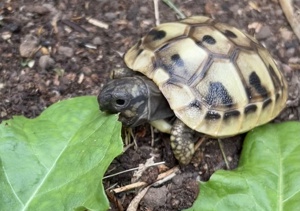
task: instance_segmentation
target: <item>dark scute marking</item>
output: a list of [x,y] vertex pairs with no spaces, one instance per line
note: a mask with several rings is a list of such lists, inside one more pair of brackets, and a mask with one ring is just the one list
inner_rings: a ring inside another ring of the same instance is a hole
[[190,103],[190,107],[196,108],[200,110],[201,110],[201,105],[200,101],[196,100],[194,100],[194,101]]
[[216,41],[212,36],[208,35],[204,35],[202,39],[202,41],[212,45],[216,43]]
[[275,97],[276,101],[279,99],[280,95],[278,92]]
[[181,58],[179,54],[175,54],[171,56],[171,60],[175,63],[176,66],[180,66],[180,67],[184,66],[184,62]]
[[233,32],[229,30],[225,30],[223,34],[227,37],[230,38],[237,38],[237,35]]
[[257,110],[257,106],[253,104],[246,106],[244,110],[244,113],[247,114],[255,112]]
[[160,67],[160,61],[157,59],[153,59],[152,61],[153,69],[155,70]]
[[227,90],[223,85],[222,83],[218,82],[210,82],[208,93],[206,97],[206,100],[209,105],[215,105],[215,106],[219,104],[221,99],[221,101],[222,105],[226,105],[227,107],[231,107],[233,103],[232,99]]
[[237,110],[233,110],[231,111],[225,112],[223,118],[225,120],[226,120],[232,117],[236,117],[240,116],[240,112]]
[[169,47],[170,43],[166,43],[166,44],[161,47],[160,47],[158,51],[161,51]]
[[263,102],[263,106],[262,107],[263,109],[268,106],[268,105],[272,103],[272,99],[268,98],[270,99],[268,99]]
[[249,78],[249,82],[251,86],[253,86],[257,93],[259,93],[263,98],[267,98],[268,97],[268,93],[265,87],[263,86],[262,85],[260,79],[256,73],[256,72],[253,71],[250,75]]
[[153,41],[162,39],[166,36],[166,32],[162,30],[158,30],[152,29],[148,34],[148,35],[153,36]]
[[219,113],[212,111],[208,111],[206,114],[205,119],[208,120],[216,120],[221,118],[221,115]]
[[137,53],[137,57],[138,56],[143,52],[143,49],[139,49]]
[[272,65],[270,63],[269,66],[269,70],[271,77],[273,80],[274,85],[277,90],[279,88],[281,83],[279,78],[278,77],[278,76],[275,71]]
[[246,87],[245,91],[246,91],[247,96],[249,100],[252,99],[252,95],[251,90],[249,87]]

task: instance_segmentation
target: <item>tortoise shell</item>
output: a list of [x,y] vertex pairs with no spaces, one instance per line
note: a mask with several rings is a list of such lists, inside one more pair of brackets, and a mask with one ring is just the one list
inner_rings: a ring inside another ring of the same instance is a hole
[[162,24],[154,28],[127,52],[124,57],[125,64],[131,69],[142,73],[155,82],[165,97],[176,116],[191,128],[199,132],[215,137],[225,137],[248,131],[255,127],[268,122],[277,116],[284,107],[287,99],[287,84],[283,75],[278,68],[267,50],[254,38],[233,27],[202,16],[195,16],[180,21]]

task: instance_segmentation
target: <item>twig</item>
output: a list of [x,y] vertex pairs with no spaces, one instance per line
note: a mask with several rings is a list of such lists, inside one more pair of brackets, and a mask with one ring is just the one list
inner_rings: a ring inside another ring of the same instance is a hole
[[227,170],[230,170],[230,168],[226,154],[224,150],[223,144],[222,143],[220,139],[218,139],[218,143],[223,157],[224,161],[226,165]]
[[[113,192],[118,193],[130,190],[136,188],[141,187],[147,185],[147,183],[145,182],[135,182],[137,183],[133,183],[122,187],[116,188],[112,190]],[[177,166],[165,172],[158,175],[156,182],[168,176],[169,175],[174,174],[175,176],[175,173],[179,171],[179,168]]]
[[[128,169],[114,174],[108,175],[102,178],[105,179],[116,176],[122,174],[133,171],[138,170],[139,170],[139,167],[135,167],[137,168]],[[160,162],[149,165],[146,167],[156,166],[164,164],[166,162],[162,161],[164,162]]]
[[205,136],[204,136],[200,138],[195,145],[194,148],[195,151],[198,149],[207,137]]
[[283,11],[288,21],[294,32],[300,41],[300,16],[297,12],[297,11],[295,12],[293,8],[293,0],[279,0],[279,2],[281,5]]
[[158,0],[153,0],[154,6],[155,21],[156,26],[158,26],[160,24],[159,13]]
[[154,129],[152,125],[150,125],[151,139],[151,147],[153,147],[155,142],[154,135]]
[[163,178],[164,179],[159,180],[152,184],[153,187],[155,187],[159,186],[167,181],[168,181],[174,177],[175,175],[176,177],[176,173],[174,172],[170,174]]
[[91,24],[100,28],[108,29],[109,27],[110,26],[106,23],[95,19],[90,17],[86,18],[86,20]]
[[130,190],[136,188],[141,187],[147,185],[147,183],[145,182],[135,182],[137,183],[133,183],[128,185],[113,189],[112,191],[116,193],[118,193]]
[[82,27],[71,21],[66,19],[62,19],[61,22],[62,23],[65,25],[66,25],[79,32],[82,33],[88,34],[89,32]]
[[149,186],[145,188],[140,192],[138,193],[130,203],[127,209],[127,211],[136,211],[138,208],[138,206],[141,200],[145,195],[150,187],[151,186]]

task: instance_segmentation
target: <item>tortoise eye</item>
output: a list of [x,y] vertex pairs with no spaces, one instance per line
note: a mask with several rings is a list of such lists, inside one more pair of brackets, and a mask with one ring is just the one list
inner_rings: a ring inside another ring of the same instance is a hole
[[116,99],[116,101],[115,101],[118,106],[123,106],[125,104],[125,100],[123,99]]

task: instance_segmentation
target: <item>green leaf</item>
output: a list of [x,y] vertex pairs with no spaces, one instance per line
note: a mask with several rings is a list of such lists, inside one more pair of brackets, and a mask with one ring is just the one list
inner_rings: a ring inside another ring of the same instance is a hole
[[121,127],[116,115],[107,115],[100,112],[95,97],[79,97],[57,103],[48,108],[38,117],[34,119],[28,119],[24,117],[16,117],[11,120],[3,122],[0,126],[0,204],[1,210],[70,210],[74,209],[81,210],[107,210],[109,206],[102,184],[102,178],[107,168],[113,159],[122,152]]
[[271,211],[284,211],[299,210],[300,204],[300,126],[300,122],[287,122],[279,124],[269,124],[255,129],[247,135],[244,144],[239,166],[236,170],[230,171],[221,170],[214,173],[208,182],[200,183],[200,193],[192,208],[188,209],[189,210],[220,211],[232,210]]

